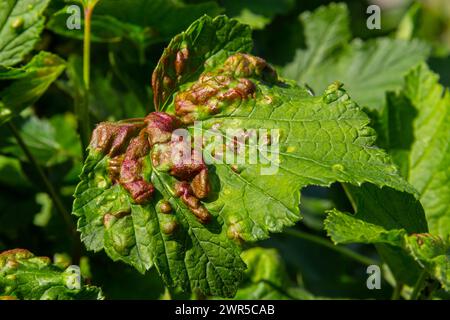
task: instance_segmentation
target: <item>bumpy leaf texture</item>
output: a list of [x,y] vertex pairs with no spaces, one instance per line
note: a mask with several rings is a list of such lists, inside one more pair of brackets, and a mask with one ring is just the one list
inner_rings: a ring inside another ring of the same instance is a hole
[[[414,193],[414,189],[397,174],[396,168],[384,152],[374,146],[375,134],[369,125],[369,119],[351,99],[339,83],[331,84],[322,95],[312,96],[308,90],[278,76],[274,69],[262,59],[248,54],[251,46],[250,28],[223,16],[212,18],[205,16],[192,24],[187,31],[174,38],[165,51],[153,75],[155,102],[160,111],[149,114],[145,119],[99,124],[93,134],[87,159],[76,191],[73,211],[79,218],[78,225],[87,248],[96,251],[104,249],[111,258],[129,263],[142,272],[154,265],[168,286],[180,286],[185,289],[199,289],[206,295],[234,296],[245,266],[239,255],[241,242],[267,238],[270,232],[280,232],[300,219],[299,209],[300,189],[310,184],[325,186],[337,181],[358,185],[367,182],[379,187],[387,186],[397,190]],[[174,161],[168,151],[178,140],[171,140],[173,130],[184,127],[193,133],[203,133],[200,152],[194,148],[188,151],[197,162]],[[245,157],[246,161],[237,165],[216,161],[206,164],[207,159],[217,160],[227,149]],[[252,146],[250,134],[231,134],[229,129],[266,130],[256,150]],[[257,163],[248,161],[256,152],[260,152]],[[220,142],[217,150],[217,140],[207,136],[213,131]]]
[[65,300],[80,299],[84,300],[97,299],[103,299],[102,293],[100,289],[93,286],[83,285],[81,277],[75,271],[72,265],[65,270],[51,264],[50,258],[44,257],[36,257],[30,252],[24,249],[15,249],[0,253],[0,298],[35,300]]
[[25,55],[29,53],[40,38],[40,34],[44,26],[45,19],[42,14],[51,0],[5,0],[0,3],[0,67],[9,67],[14,65],[21,61]]

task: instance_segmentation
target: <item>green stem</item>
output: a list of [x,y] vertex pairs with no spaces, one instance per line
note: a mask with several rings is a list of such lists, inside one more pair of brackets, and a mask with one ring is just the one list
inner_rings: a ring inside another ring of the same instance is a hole
[[89,5],[85,7],[84,12],[85,16],[84,17],[84,35],[83,58],[83,78],[85,89],[89,91],[90,85],[90,53],[91,31],[91,20],[92,16],[93,6]]
[[365,265],[371,265],[378,264],[378,262],[370,258],[357,253],[347,248],[335,245],[331,242],[321,237],[314,235],[298,230],[288,229],[284,231],[289,235],[315,243],[340,253],[352,259]]
[[403,288],[403,284],[401,283],[396,283],[391,299],[392,300],[399,300]]
[[428,277],[428,272],[425,270],[423,270],[420,275],[413,289],[413,292],[411,293],[410,300],[416,300],[418,299],[423,288],[425,284],[425,282]]
[[91,19],[93,10],[98,1],[95,0],[84,3],[84,30],[83,53],[83,73],[84,93],[81,101],[75,111],[77,115],[82,147],[83,153],[83,157],[86,158],[86,150],[88,145],[91,132],[90,122],[89,105],[90,76],[90,67],[91,45]]

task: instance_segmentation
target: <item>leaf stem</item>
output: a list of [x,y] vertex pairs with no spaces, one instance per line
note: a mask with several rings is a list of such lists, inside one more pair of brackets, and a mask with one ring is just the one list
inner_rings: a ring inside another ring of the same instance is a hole
[[410,300],[418,300],[418,299],[420,296],[420,294],[425,284],[425,282],[428,277],[428,273],[426,270],[422,270],[422,271],[415,285],[414,286],[412,294],[411,292]]
[[61,215],[67,227],[73,235],[76,233],[76,230],[70,214],[65,208],[58,194],[54,188],[51,182],[49,181],[42,168],[37,161],[24,141],[20,133],[14,124],[10,120],[8,123],[9,128],[14,136],[20,147],[21,147],[29,161],[35,168],[40,178],[44,184],[58,211]]
[[90,85],[90,53],[91,31],[91,22],[93,7],[95,7],[88,4],[84,9],[84,32],[83,55],[83,78],[85,89],[89,91]]
[[286,229],[285,232],[286,234],[318,244],[340,253],[352,259],[365,265],[369,265],[378,264],[377,261],[365,256],[355,252],[347,248],[341,246],[335,245],[331,242],[321,237],[308,233],[298,230],[290,229]]

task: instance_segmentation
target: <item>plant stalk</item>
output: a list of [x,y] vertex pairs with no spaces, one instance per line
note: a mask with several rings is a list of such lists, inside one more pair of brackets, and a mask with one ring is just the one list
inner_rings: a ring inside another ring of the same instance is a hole
[[79,130],[82,144],[83,156],[84,160],[87,156],[86,151],[89,141],[91,132],[89,108],[90,93],[90,69],[91,47],[91,21],[94,8],[98,1],[98,0],[83,2],[84,8],[84,29],[83,52],[83,78],[84,90],[82,100],[76,111],[78,120]]
[[93,6],[88,4],[84,10],[84,31],[83,54],[83,78],[85,89],[88,91],[90,88],[90,59],[91,25],[91,21],[93,9]]
[[399,300],[400,298],[403,287],[403,284],[401,283],[396,283],[396,285],[395,285],[391,299],[392,300]]
[[318,244],[325,247],[338,252],[362,264],[367,265],[371,265],[378,264],[378,262],[370,258],[355,252],[351,250],[344,247],[335,245],[331,242],[321,237],[314,235],[298,230],[288,229],[284,231],[286,234]]

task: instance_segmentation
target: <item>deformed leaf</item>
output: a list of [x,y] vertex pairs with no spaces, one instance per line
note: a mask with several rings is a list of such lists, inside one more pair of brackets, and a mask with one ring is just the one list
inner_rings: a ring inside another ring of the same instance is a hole
[[234,53],[251,51],[252,45],[251,30],[248,25],[241,24],[233,19],[229,19],[224,16],[220,16],[213,18],[208,16],[204,16],[192,24],[187,30],[174,37],[164,51],[153,73],[152,80],[155,107],[163,109],[164,104],[181,85],[196,78],[202,72],[207,68],[212,67],[223,62],[230,55]]
[[[385,152],[374,146],[375,134],[369,125],[369,119],[351,99],[339,83],[333,83],[321,96],[311,96],[308,90],[290,81],[279,78],[274,69],[262,59],[239,51],[246,51],[250,46],[248,38],[228,36],[230,30],[247,33],[248,28],[224,17],[212,19],[205,17],[195,23],[184,33],[174,39],[154,72],[159,80],[176,69],[170,63],[168,69],[161,69],[164,61],[178,55],[171,48],[187,42],[190,52],[186,64],[191,69],[181,69],[172,99],[166,101],[165,112],[154,112],[141,119],[99,124],[93,133],[88,155],[75,196],[73,211],[79,218],[78,225],[83,241],[90,250],[98,251],[104,249],[111,258],[131,264],[142,272],[154,265],[168,285],[200,290],[207,295],[234,296],[245,266],[239,256],[241,242],[267,238],[270,232],[280,232],[300,219],[299,209],[300,189],[308,185],[328,186],[337,181],[358,185],[367,182],[379,187],[387,186],[396,190],[414,193],[414,189],[397,174],[397,170]],[[194,135],[186,153],[194,158],[190,161],[177,158],[178,130],[185,129]],[[220,154],[225,154],[229,149],[248,160],[240,163],[220,161]],[[195,134],[201,134],[201,149],[196,149]],[[258,132],[258,145],[254,143],[252,130]],[[221,31],[220,42],[210,41],[216,38],[216,30]],[[211,48],[211,43],[219,47],[228,49],[220,51]],[[248,161],[256,154],[261,161]],[[154,81],[154,92],[160,92]]]
[[51,0],[5,0],[0,3],[0,67],[10,67],[20,62],[26,54],[28,54],[34,47],[36,43],[40,38],[40,34],[43,30],[45,19],[43,13]]
[[[294,224],[299,218],[300,189],[308,185],[328,186],[337,181],[359,185],[364,182],[369,182],[380,187],[386,185],[402,191],[414,192],[396,173],[396,169],[382,150],[371,147],[375,138],[373,130],[368,127],[369,120],[339,85],[332,85],[322,96],[314,97],[310,96],[305,89],[286,83],[282,86],[257,86],[262,91],[257,94],[256,101],[241,102],[238,108],[229,110],[222,115],[201,122],[204,129],[218,128],[219,133],[228,142],[233,138],[226,131],[235,128],[248,128],[273,130],[280,129],[279,151],[269,152],[267,156],[269,164],[239,164],[238,173],[232,165],[219,163],[215,167],[221,186],[218,199],[207,206],[210,211],[219,213],[229,225],[239,229],[239,237],[245,240],[254,240],[266,238],[269,232],[279,232],[285,226]],[[276,168],[276,174],[260,174],[270,168]]]
[[88,300],[104,299],[100,289],[96,287],[83,284],[79,275],[74,268],[70,266],[64,270],[52,264],[49,258],[45,257],[37,257],[27,250],[23,249],[15,249],[0,253],[0,296],[6,296],[18,299],[34,300],[38,299],[43,300],[70,300],[77,299]]
[[24,109],[36,102],[47,89],[59,76],[65,70],[65,61],[53,54],[42,51],[37,55],[27,64],[20,68],[14,68],[0,69],[0,81],[7,80],[11,81],[10,84],[3,88],[0,92],[0,125],[4,123]]
[[[159,192],[147,205],[135,205],[123,187],[112,183],[108,171],[111,161],[100,152],[91,150],[81,176],[82,181],[76,189],[73,212],[80,217],[78,224],[82,240],[90,250],[98,251],[104,248],[112,260],[121,260],[132,265],[142,273],[154,264],[166,283],[171,286],[180,285],[185,288],[200,288],[207,294],[226,296],[233,296],[245,266],[239,257],[239,251],[236,244],[223,232],[216,221],[206,227],[200,223],[185,205],[178,200],[168,186],[168,177],[156,171],[146,178],[152,180]],[[167,215],[160,210],[161,200],[172,208],[173,212]]]
[[329,214],[325,221],[325,228],[333,241],[336,243],[368,243],[375,244],[382,243],[401,248],[414,258],[417,262],[439,281],[447,291],[450,287],[450,247],[440,238],[427,233],[418,233],[408,234],[405,229],[386,229],[381,226],[369,223],[347,214],[334,210],[329,212]]

